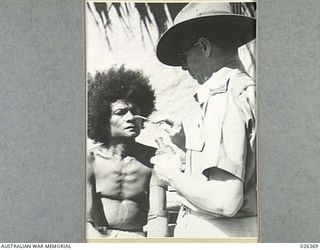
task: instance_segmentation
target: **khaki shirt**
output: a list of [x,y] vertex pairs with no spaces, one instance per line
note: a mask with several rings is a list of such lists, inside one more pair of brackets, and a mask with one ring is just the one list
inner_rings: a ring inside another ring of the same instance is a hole
[[253,79],[245,73],[235,69],[224,67],[212,75],[197,91],[194,97],[199,104],[201,111],[197,119],[191,123],[185,123],[183,124],[186,135],[186,146],[187,150],[186,161],[186,168],[185,173],[201,179],[207,179],[207,173],[208,169],[216,167],[228,172],[242,180],[244,184],[244,202],[236,217],[249,216],[256,216],[256,172],[255,147],[256,131],[255,108],[255,83]]

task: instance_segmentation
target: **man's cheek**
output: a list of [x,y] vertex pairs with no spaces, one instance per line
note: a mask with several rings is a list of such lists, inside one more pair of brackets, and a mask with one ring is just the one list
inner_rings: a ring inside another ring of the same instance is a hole
[[141,130],[143,126],[143,122],[142,121],[138,121],[137,124],[137,125]]

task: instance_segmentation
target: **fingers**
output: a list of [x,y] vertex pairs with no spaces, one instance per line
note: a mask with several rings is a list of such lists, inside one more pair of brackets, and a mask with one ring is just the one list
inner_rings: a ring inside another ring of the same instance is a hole
[[150,162],[155,165],[164,164],[169,161],[169,157],[164,154],[159,154],[157,155],[156,155],[150,158]]
[[154,164],[154,169],[156,173],[157,176],[162,183],[166,185],[169,185],[169,181],[168,176],[166,172],[167,171],[164,171],[162,167],[156,164],[155,166]]
[[181,132],[182,128],[181,123],[175,123],[174,126],[171,126],[165,123],[163,123],[160,125],[162,129],[166,131],[170,137],[176,136],[177,135]]
[[174,127],[166,123],[161,123],[160,126],[162,129],[166,131],[169,135],[174,134],[173,127],[174,129]]
[[157,117],[153,117],[155,118],[151,121],[154,123],[166,123],[172,126],[173,126],[174,122],[175,123],[174,119],[172,119],[169,115],[165,114],[164,115],[160,115]]
[[175,124],[180,124],[180,121],[174,119],[169,116],[170,115],[165,114],[158,117],[159,118],[154,118],[152,122],[155,123],[166,124],[171,127],[177,125]]
[[150,158],[150,163],[154,165],[156,164],[156,157],[155,156]]
[[162,126],[162,124],[166,124],[172,127],[173,125],[174,127],[175,122],[173,120],[166,118],[167,119],[162,119],[158,121],[154,122],[156,123],[160,123]]

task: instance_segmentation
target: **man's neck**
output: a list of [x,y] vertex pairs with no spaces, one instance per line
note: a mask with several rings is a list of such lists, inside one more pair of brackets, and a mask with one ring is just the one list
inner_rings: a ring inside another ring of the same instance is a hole
[[242,64],[238,55],[229,55],[216,59],[216,60],[212,65],[214,70],[213,73],[217,72],[218,71],[224,67],[235,68],[239,68]]
[[126,157],[126,156],[130,155],[134,147],[135,142],[136,143],[134,139],[132,140],[123,140],[111,139],[108,145],[105,145],[105,147],[112,155],[121,157],[122,158]]
[[241,70],[242,71],[244,71],[244,67],[238,55],[229,55],[225,56],[222,56],[218,58],[213,58],[209,64],[208,65],[208,72],[210,72],[211,73],[207,74],[207,80],[215,73],[222,69],[222,68],[226,67],[234,69],[237,68]]

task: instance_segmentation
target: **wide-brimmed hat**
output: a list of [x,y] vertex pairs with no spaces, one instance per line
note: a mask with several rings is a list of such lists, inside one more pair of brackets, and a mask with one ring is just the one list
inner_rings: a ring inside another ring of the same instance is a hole
[[183,8],[178,14],[174,20],[174,25],[165,32],[160,39],[157,46],[156,53],[158,58],[162,63],[173,66],[181,66],[181,62],[178,55],[179,53],[179,47],[184,39],[191,39],[199,33],[204,31],[213,35],[219,39],[224,39],[230,41],[232,41],[234,46],[239,47],[254,39],[256,35],[256,21],[254,18],[238,14],[233,14],[232,12],[230,3],[190,3]]

